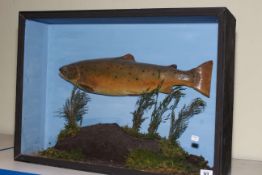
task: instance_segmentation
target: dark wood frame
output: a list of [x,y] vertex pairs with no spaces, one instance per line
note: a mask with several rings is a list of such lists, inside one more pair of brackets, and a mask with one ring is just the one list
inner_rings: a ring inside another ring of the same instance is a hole
[[219,28],[218,45],[217,80],[216,114],[215,149],[214,172],[215,175],[225,175],[229,174],[231,166],[232,129],[233,121],[233,105],[234,81],[235,29],[235,25],[236,21],[234,17],[227,8],[221,8],[175,8],[153,9],[139,9],[117,10],[99,10],[77,11],[52,11],[30,12],[19,12],[19,19],[18,44],[17,74],[16,97],[16,107],[15,140],[14,159],[21,161],[68,168],[80,170],[97,172],[109,174],[133,175],[142,174],[151,174],[133,170],[94,165],[88,165],[80,163],[32,156],[21,154],[21,138],[22,116],[23,76],[24,48],[25,20],[29,19],[62,18],[77,18],[130,17],[150,17],[173,16],[211,16],[218,18]]

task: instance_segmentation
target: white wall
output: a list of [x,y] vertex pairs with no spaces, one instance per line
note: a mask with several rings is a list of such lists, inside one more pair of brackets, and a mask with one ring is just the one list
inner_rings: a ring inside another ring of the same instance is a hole
[[84,9],[108,9],[131,8],[144,8],[179,7],[219,7],[224,6],[228,7],[237,19],[236,67],[235,86],[234,125],[233,142],[233,157],[247,159],[262,160],[262,126],[261,103],[262,95],[261,89],[262,83],[262,61],[261,57],[262,45],[262,12],[261,8],[262,4],[261,0],[194,0],[94,0],[16,0],[0,0],[0,133],[7,133],[12,134],[14,130],[15,101],[16,68],[17,46],[18,11],[37,10],[61,10]]

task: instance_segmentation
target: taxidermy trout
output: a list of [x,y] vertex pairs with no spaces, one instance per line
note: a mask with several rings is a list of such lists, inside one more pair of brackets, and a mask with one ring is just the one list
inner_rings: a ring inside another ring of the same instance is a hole
[[115,96],[138,95],[149,92],[159,87],[159,91],[167,94],[172,92],[173,86],[184,86],[191,87],[209,98],[210,90],[210,86],[213,62],[211,61],[206,62],[196,68],[186,71],[178,70],[176,65],[165,66],[143,63],[136,62],[134,58],[130,53],[121,57],[100,59],[95,59],[77,62],[64,66],[60,68],[60,76],[74,85],[88,92],[97,94]]

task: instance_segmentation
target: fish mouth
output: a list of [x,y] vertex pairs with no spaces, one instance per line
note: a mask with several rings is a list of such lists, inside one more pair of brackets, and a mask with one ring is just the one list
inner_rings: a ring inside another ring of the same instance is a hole
[[74,85],[74,82],[70,80],[67,78],[66,77],[60,70],[59,75],[60,77],[66,81]]
[[72,83],[68,78],[67,79],[65,75],[64,77],[64,74],[60,72],[59,75],[61,78],[70,83]]
[[64,74],[63,71],[64,67],[60,67],[62,68],[59,68],[59,75],[62,79],[67,80],[68,80]]
[[64,75],[60,72],[59,71],[59,75],[62,79],[67,80]]

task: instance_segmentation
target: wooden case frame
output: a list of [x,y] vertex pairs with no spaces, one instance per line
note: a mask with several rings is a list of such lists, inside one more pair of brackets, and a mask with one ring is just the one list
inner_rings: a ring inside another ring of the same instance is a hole
[[[29,12],[19,12],[19,19],[18,44],[17,74],[16,97],[16,111],[15,134],[15,143],[14,156],[15,160],[34,163],[80,170],[97,172],[109,174],[138,174],[139,171],[120,168],[114,168],[112,167],[88,165],[80,163],[61,160],[55,160],[51,159],[26,155],[21,154],[21,141],[22,119],[23,75],[24,51],[25,29],[25,21],[28,19],[42,18],[40,19],[51,18],[82,18],[127,17],[152,17],[175,16],[210,16],[217,17],[218,21],[218,49],[217,72],[216,122],[215,131],[215,149],[214,172],[215,175],[225,175],[230,172],[231,162],[232,131],[233,117],[233,105],[234,83],[234,71],[235,27],[236,21],[233,15],[225,8],[167,8],[165,9],[138,9],[116,10],[99,10],[77,11],[51,11]],[[141,174],[147,174],[149,173],[139,172]]]

